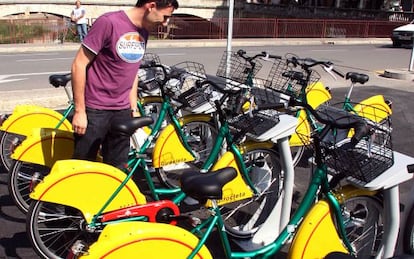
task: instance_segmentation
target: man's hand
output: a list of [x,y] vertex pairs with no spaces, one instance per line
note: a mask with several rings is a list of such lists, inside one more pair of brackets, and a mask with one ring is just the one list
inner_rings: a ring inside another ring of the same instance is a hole
[[80,135],[84,135],[85,134],[88,122],[87,120],[87,116],[85,112],[75,112],[72,122],[72,127],[75,133]]
[[141,115],[139,111],[136,111],[132,110],[131,113],[132,117],[141,117]]

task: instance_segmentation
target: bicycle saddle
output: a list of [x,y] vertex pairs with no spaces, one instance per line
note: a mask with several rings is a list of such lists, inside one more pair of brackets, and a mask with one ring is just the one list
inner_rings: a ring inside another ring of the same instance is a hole
[[196,172],[187,172],[182,175],[180,180],[181,186],[182,191],[193,198],[197,199],[201,203],[207,199],[222,199],[222,189],[224,185],[236,177],[237,173],[235,169],[231,167],[226,167],[213,172],[204,173]]
[[71,73],[67,73],[69,74],[58,74],[50,75],[49,78],[49,83],[55,87],[57,88],[61,86],[66,86],[69,81],[71,81]]
[[352,113],[351,113],[339,108],[327,105],[320,105],[317,109],[316,111],[322,121],[322,123],[334,125],[334,128],[341,129],[348,129],[353,128],[362,123],[364,123],[364,120],[360,117]]
[[111,131],[119,132],[122,135],[128,136],[132,136],[137,129],[152,124],[154,121],[152,117],[135,117],[128,120],[115,120],[111,125]]
[[349,72],[346,74],[346,78],[347,80],[350,79],[352,83],[358,83],[362,84],[366,83],[369,79],[369,77],[368,75],[355,72]]

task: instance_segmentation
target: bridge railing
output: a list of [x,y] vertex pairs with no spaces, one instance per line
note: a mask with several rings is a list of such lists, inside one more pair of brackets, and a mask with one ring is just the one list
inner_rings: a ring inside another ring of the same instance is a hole
[[[400,21],[380,21],[358,20],[334,20],[312,19],[298,19],[238,18],[233,20],[233,38],[338,38],[355,37],[359,38],[378,37],[389,37],[393,29],[405,23]],[[58,19],[20,19],[0,20],[0,43],[30,43],[37,42],[41,43],[56,42],[62,42],[70,40],[76,40],[76,31],[71,23],[66,19]],[[163,39],[223,39],[227,37],[228,19],[220,18],[216,18],[208,20],[184,18],[173,18],[168,27],[160,27],[151,32],[152,38]]]

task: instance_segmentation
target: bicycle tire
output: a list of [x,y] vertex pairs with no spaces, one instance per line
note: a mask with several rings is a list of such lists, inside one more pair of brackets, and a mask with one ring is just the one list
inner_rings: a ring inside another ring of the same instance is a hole
[[40,201],[33,201],[30,206],[27,214],[26,225],[28,236],[34,250],[41,258],[50,259],[57,259],[66,258],[69,252],[71,247],[75,241],[80,239],[90,244],[96,241],[98,237],[99,232],[88,232],[85,228],[81,228],[85,226],[85,220],[81,212],[71,207],[57,204]]
[[[198,155],[197,162],[195,163],[187,163],[185,166],[191,170],[199,170],[207,158],[211,151],[216,138],[218,133],[216,128],[212,122],[208,121],[199,121],[193,120],[191,121],[185,121],[182,129],[193,152]],[[179,188],[179,179],[182,173],[185,172],[180,165],[174,165],[172,166],[163,167],[155,169],[158,180],[168,188]],[[178,171],[177,166],[181,167]]]
[[13,163],[13,159],[11,157],[12,154],[16,145],[22,141],[22,140],[26,137],[21,135],[7,132],[3,131],[0,131],[0,158],[1,162],[0,167],[1,167],[1,171],[8,172],[9,172],[10,169]]
[[292,157],[293,166],[295,167],[300,163],[305,152],[305,146],[291,146],[290,149],[291,149]]
[[345,228],[348,239],[356,252],[357,258],[367,259],[375,257],[379,251],[383,236],[383,207],[381,199],[376,196],[359,195],[356,193],[355,195],[346,199],[343,203],[343,211],[342,213],[345,219]]
[[274,207],[281,194],[281,189],[283,185],[283,177],[279,155],[275,150],[271,149],[258,147],[247,151],[244,155],[244,161],[251,169],[248,176],[259,192],[251,198],[228,204],[221,207],[222,215],[227,233],[238,239],[244,239],[251,238],[258,230],[267,218]]
[[403,244],[404,252],[411,255],[414,255],[414,206],[413,206],[410,211],[407,218],[405,219],[407,220],[405,224],[404,231],[404,235]]
[[32,178],[35,172],[39,173],[40,180],[41,179],[50,172],[50,168],[40,165],[19,161],[15,161],[11,168],[10,172],[8,176],[8,184],[9,194],[14,202],[17,208],[24,213],[27,213],[29,206],[32,201],[29,196],[30,192],[30,186]]

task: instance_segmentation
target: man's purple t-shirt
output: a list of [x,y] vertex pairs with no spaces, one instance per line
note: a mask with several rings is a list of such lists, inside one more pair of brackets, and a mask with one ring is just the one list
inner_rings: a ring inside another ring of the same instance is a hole
[[91,108],[105,110],[114,110],[130,108],[129,95],[131,88],[138,71],[141,60],[144,54],[148,37],[148,31],[144,29],[136,27],[129,19],[124,11],[118,11],[105,14],[99,17],[95,22],[82,43],[84,47],[93,52],[96,56],[87,70],[87,81],[85,91],[85,106]]

